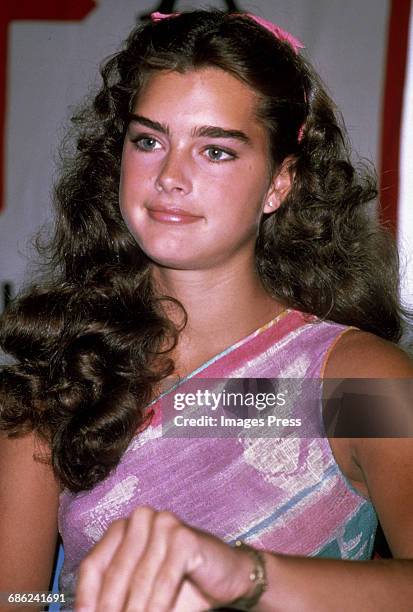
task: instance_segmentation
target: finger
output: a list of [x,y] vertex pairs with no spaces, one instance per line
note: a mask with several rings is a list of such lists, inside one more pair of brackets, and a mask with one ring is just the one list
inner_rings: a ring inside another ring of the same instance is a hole
[[186,578],[180,587],[178,595],[171,612],[205,612],[211,609],[214,604],[211,599],[202,594],[194,584]]
[[[140,561],[137,565],[130,584],[130,592],[125,611],[143,611],[148,612],[149,608],[149,602],[152,596],[155,586],[158,582],[157,577],[160,569],[164,564],[168,549],[172,547],[174,553],[175,532],[184,528],[173,514],[168,512],[160,512],[155,518],[152,526],[153,528],[144,553]],[[183,575],[178,557],[175,552],[174,571],[174,584],[179,583],[183,579]],[[171,608],[166,608],[169,612]]]
[[237,599],[252,589],[250,577],[252,566],[252,562],[250,554],[244,550],[235,549],[212,535],[195,528],[188,528],[189,532],[193,537],[192,541],[182,542],[181,548],[187,551],[191,550],[192,554],[187,556],[185,574],[188,581],[193,584],[199,594],[207,598],[210,603],[209,607],[216,607]]
[[80,564],[75,601],[75,612],[96,612],[98,609],[97,605],[104,573],[110,562],[116,550],[121,543],[126,526],[126,521],[120,520],[113,523],[102,538]]
[[[166,556],[162,564],[159,568],[146,608],[147,612],[170,612],[177,600],[181,590],[185,582],[185,577],[191,570],[195,570],[199,565],[203,563],[203,557],[199,549],[196,535],[192,530],[180,524],[171,535],[171,539]],[[185,602],[181,598],[181,605]]]
[[146,549],[156,514],[154,510],[148,507],[139,507],[128,518],[121,542],[117,548],[104,574],[98,601],[98,607],[99,611],[119,612],[123,610],[127,600],[133,573]]

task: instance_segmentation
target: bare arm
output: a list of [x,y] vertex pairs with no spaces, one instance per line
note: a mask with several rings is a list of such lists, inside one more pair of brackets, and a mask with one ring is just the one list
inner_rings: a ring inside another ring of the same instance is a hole
[[[22,438],[8,439],[2,434],[0,440],[0,591],[16,592],[48,590],[57,538],[57,513],[59,489],[50,466],[35,460],[34,455],[45,454],[40,444],[32,434]],[[6,610],[6,606],[0,606],[0,611]],[[31,607],[32,612],[36,609]]]

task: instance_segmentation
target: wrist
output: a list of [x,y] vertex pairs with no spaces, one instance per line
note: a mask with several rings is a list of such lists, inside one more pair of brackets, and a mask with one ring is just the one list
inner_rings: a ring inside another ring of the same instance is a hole
[[242,596],[238,597],[230,603],[230,609],[235,609],[248,611],[256,609],[256,606],[267,588],[266,562],[263,552],[244,544],[241,540],[237,540],[235,544],[234,548],[244,554],[244,558],[248,558],[248,574],[247,589]]

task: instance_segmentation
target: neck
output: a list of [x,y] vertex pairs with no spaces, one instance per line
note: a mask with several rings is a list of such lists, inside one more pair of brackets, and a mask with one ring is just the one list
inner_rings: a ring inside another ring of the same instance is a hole
[[[176,298],[184,307],[188,317],[187,324],[180,337],[178,352],[194,352],[216,354],[272,319],[283,310],[284,306],[269,295],[265,290],[258,276],[253,262],[247,269],[244,261],[230,267],[216,268],[209,270],[174,270],[153,266],[153,277],[159,293]],[[182,320],[173,307],[167,315],[178,323]]]

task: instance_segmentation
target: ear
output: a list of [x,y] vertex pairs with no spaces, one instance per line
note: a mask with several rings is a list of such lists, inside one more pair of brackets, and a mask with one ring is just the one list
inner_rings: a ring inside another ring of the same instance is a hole
[[294,172],[292,166],[294,161],[292,157],[285,158],[272,181],[271,186],[266,197],[263,212],[268,214],[273,212],[279,208],[283,201],[290,191],[294,176]]

